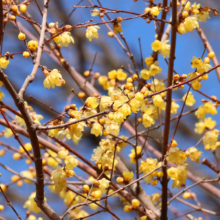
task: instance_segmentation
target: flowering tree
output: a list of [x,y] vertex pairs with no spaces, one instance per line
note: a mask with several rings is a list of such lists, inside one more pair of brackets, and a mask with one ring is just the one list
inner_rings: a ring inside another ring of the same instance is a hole
[[[216,73],[220,80],[220,66],[215,54],[200,25],[203,21],[208,23],[211,15],[217,16],[218,10],[211,7],[212,1],[207,1],[208,6],[184,0],[163,0],[162,4],[152,0],[131,2],[133,10],[109,8],[99,1],[80,1],[76,6],[69,2],[43,0],[44,2],[28,0],[21,2],[17,0],[2,0],[0,10],[2,14],[1,41],[1,50],[11,50],[0,56],[0,85],[4,89],[0,93],[0,108],[1,114],[0,123],[2,127],[0,157],[1,174],[0,185],[1,195],[0,216],[4,217],[8,213],[11,218],[34,220],[49,219],[55,220],[68,219],[94,219],[100,216],[111,219],[138,219],[165,220],[173,218],[194,219],[218,219],[220,215],[215,209],[206,208],[207,204],[199,200],[197,192],[220,199],[220,191],[218,185],[220,173],[216,151],[220,144],[218,140],[217,109],[220,102],[214,93],[210,95],[203,89],[202,84],[209,81],[209,75]],[[187,33],[197,32],[203,43],[200,56],[190,57],[191,62],[183,64],[192,68],[191,73],[175,70],[176,58],[188,55],[187,51],[178,52],[177,35],[181,40]],[[134,55],[128,40],[129,36],[122,34],[125,23],[134,22],[137,27],[140,23],[145,29],[151,27],[154,40],[145,42],[145,36],[136,39],[139,43],[139,55]],[[194,127],[181,128],[181,122],[192,115],[197,119]],[[196,176],[195,164],[199,164],[199,169],[208,168],[215,175]],[[183,138],[187,129],[192,133],[197,134],[195,141],[189,145]],[[58,13],[65,4],[73,6],[71,13],[60,18]],[[84,22],[83,15],[78,22],[72,22],[72,14],[76,11],[89,14]],[[114,47],[119,51],[125,52],[126,56],[121,59],[113,59]],[[20,199],[13,195],[25,186],[27,197]],[[75,53],[71,47],[78,51],[80,59],[75,70],[73,58]],[[7,44],[9,36],[16,43],[12,48]],[[92,153],[86,152],[86,140],[92,147]],[[105,66],[98,72],[94,71],[97,64]],[[145,52],[142,46],[143,42],[152,50]],[[213,153],[216,161],[212,163],[208,158]],[[85,53],[89,53],[89,62],[85,61]],[[57,13],[53,13],[57,4],[59,9]],[[94,49],[90,50],[91,45],[97,51],[91,55]],[[36,13],[40,14],[41,18],[36,18]],[[105,33],[104,39],[98,35]],[[135,7],[142,10],[136,13]],[[83,47],[84,43],[88,46],[88,50]],[[14,75],[22,69],[23,73]],[[104,55],[99,55],[100,51],[104,51]],[[195,98],[195,94],[199,94],[199,99]],[[5,203],[10,206],[6,210]],[[117,209],[113,208],[117,202]],[[187,210],[183,205],[189,206]]]

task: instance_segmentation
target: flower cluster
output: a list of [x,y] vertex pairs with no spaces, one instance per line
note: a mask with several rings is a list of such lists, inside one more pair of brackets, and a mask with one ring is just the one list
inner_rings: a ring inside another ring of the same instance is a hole
[[67,155],[69,154],[68,150],[64,149],[61,149],[58,153],[59,158],[64,159],[64,162],[65,166],[63,167],[58,166],[51,174],[51,178],[54,182],[55,186],[55,192],[59,193],[60,192],[66,187],[66,178],[71,177],[75,175],[75,173],[73,170],[77,165],[78,167],[78,161],[75,156],[71,155]]
[[[206,22],[209,17],[209,8],[205,7],[203,7],[199,4],[194,3],[192,6],[189,0],[185,5],[184,10],[181,15],[180,21],[177,28],[180,35],[181,34],[182,34],[193,31],[194,29],[199,28],[199,23],[197,22]],[[184,4],[184,2],[181,3]]]

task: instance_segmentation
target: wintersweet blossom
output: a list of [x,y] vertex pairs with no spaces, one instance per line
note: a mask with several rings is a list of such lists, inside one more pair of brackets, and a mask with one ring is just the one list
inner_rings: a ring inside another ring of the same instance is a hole
[[210,117],[208,118],[204,118],[204,121],[200,121],[195,124],[195,129],[194,129],[196,133],[201,134],[205,131],[206,127],[208,129],[213,129],[216,124],[216,121],[212,120],[212,118]]
[[99,38],[98,32],[99,31],[97,30],[101,28],[98,26],[89,26],[86,31],[86,37],[90,40],[88,41],[92,41],[93,38]]
[[5,96],[3,92],[1,90],[0,93],[0,100],[1,102],[4,96]]
[[40,212],[41,210],[37,205],[35,201],[36,193],[34,192],[32,193],[31,194],[26,202],[25,202],[23,207],[28,209],[30,211],[36,213]]
[[196,100],[195,101],[194,96],[190,90],[187,96],[187,92],[183,97],[182,100],[186,102],[184,103],[188,106],[193,106],[195,104]]
[[64,45],[64,47],[68,47],[68,46],[71,42],[74,43],[74,40],[72,36],[71,37],[71,33],[66,31],[66,33],[65,31],[62,35],[61,33],[61,38],[59,42],[62,48]]
[[168,177],[173,180],[172,188],[178,187],[176,188],[180,189],[183,185],[185,185],[187,177],[187,169],[185,165],[179,165],[181,166],[176,167],[178,168],[172,167],[167,170]]
[[200,152],[196,147],[192,147],[188,149],[187,149],[186,153],[188,157],[189,156],[191,160],[196,162],[199,163],[200,163],[200,159],[202,152]]
[[6,69],[9,63],[9,60],[6,59],[6,57],[1,57],[0,60],[0,68],[5,69]]
[[206,115],[207,114],[216,115],[217,113],[216,105],[210,101],[203,103],[198,109],[195,113],[195,115],[196,115],[198,119],[204,119]]
[[94,134],[97,138],[100,134],[101,137],[102,134],[103,126],[98,123],[95,123],[92,125],[91,134]]
[[61,72],[56,69],[53,69],[52,71],[48,73],[47,71],[46,76],[46,77],[43,83],[45,88],[46,88],[50,89],[51,87],[54,88],[55,86],[55,85],[59,87],[60,87],[65,84],[65,80],[63,79],[61,74],[59,73]]

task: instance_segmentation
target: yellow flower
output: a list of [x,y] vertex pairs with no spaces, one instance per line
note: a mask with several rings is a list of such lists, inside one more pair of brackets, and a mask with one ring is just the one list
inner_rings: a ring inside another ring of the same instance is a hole
[[[197,90],[201,88],[201,83],[199,82],[199,78],[196,78],[198,79],[193,79],[195,80],[191,81],[192,86],[194,90]],[[195,72],[187,74],[189,75],[188,80],[189,80],[199,75],[199,73],[198,72]]]
[[112,102],[111,97],[107,96],[102,96],[100,102],[100,111],[102,111],[106,110],[111,106]]
[[163,58],[169,57],[170,53],[170,48],[171,46],[169,44],[169,40],[167,40],[163,42],[161,46],[161,48],[159,52],[161,55],[162,53]]
[[28,42],[28,47],[31,51],[35,51],[36,50],[38,46],[38,42],[33,40],[32,40]]
[[53,39],[55,43],[60,43],[61,39],[62,41],[62,37],[63,36],[59,35],[53,38]]
[[149,66],[154,62],[154,58],[152,57],[148,57],[146,58],[145,59],[145,64]]
[[102,134],[103,126],[98,123],[93,123],[91,131],[91,134],[94,134],[97,138],[100,134],[101,137]]
[[162,46],[162,45],[161,41],[157,40],[155,40],[151,45],[153,51],[158,52],[156,51],[161,50]]
[[140,203],[140,201],[136,199],[133,199],[132,202],[132,207],[135,209],[139,207]]
[[117,71],[115,70],[113,70],[109,72],[108,71],[108,75],[109,79],[116,79]]
[[154,63],[150,65],[150,67],[149,71],[151,76],[154,76],[160,73],[161,73],[162,69],[162,68],[159,67],[159,63],[160,62],[156,61]]
[[196,58],[198,57],[193,56],[193,59],[191,61],[191,67],[193,68],[197,68],[198,73],[202,73],[210,69],[211,67],[211,65],[203,62],[201,58]]
[[160,198],[161,198],[161,194],[159,193],[155,193],[151,195],[151,199],[153,203],[158,203]]
[[62,33],[61,36],[60,42],[59,42],[62,48],[64,45],[64,47],[68,47],[68,46],[71,42],[74,43],[74,40],[72,36],[71,37],[71,33],[66,31],[67,32]]
[[96,97],[88,97],[85,103],[86,103],[87,106],[94,109],[98,107],[99,103]]
[[66,180],[65,182],[66,175],[64,170],[60,167],[59,166],[56,170],[52,171],[51,175],[51,179],[55,182],[55,192],[59,193],[60,192],[64,189],[66,185]]
[[200,11],[200,13],[195,15],[194,15],[199,22],[206,22],[208,17],[209,18],[210,18],[209,13],[208,11]]
[[52,167],[53,169],[57,168],[57,167],[59,164],[56,157],[56,159],[55,159],[52,157],[48,157],[46,161],[48,165]]
[[6,59],[6,57],[1,57],[0,60],[0,68],[5,69],[6,69],[9,63],[9,60]]
[[203,143],[206,147],[206,145],[211,145],[209,146],[215,145],[218,140],[219,132],[219,130],[216,129],[206,132],[203,138]]
[[[185,6],[184,9],[188,11],[189,10],[191,5],[190,1],[188,1]],[[182,6],[184,4],[184,0],[182,0]]]
[[131,107],[127,104],[123,104],[121,108],[119,109],[119,113],[120,111],[123,115],[123,118],[126,119],[126,117],[130,115],[132,112],[131,111]]
[[136,93],[134,98],[139,101],[142,101],[144,99],[144,95],[140,92],[138,92]]
[[134,177],[134,173],[131,171],[124,171],[123,174],[123,178],[125,182],[127,182],[132,181],[130,180]]
[[57,154],[59,158],[64,159],[69,155],[69,151],[67,149],[63,148],[61,148],[61,150],[57,153],[59,154]]
[[188,154],[191,160],[196,162],[199,163],[200,163],[200,159],[202,152],[200,152],[197,148],[193,147],[192,147],[188,149],[187,149],[186,153]]
[[[141,164],[139,168],[141,172],[144,172],[142,173],[147,174],[151,172],[155,169],[156,169],[158,164],[158,160],[156,159],[151,158],[147,158],[145,161],[141,161]],[[149,174],[146,178],[145,176],[145,180],[147,183],[148,184],[152,181],[153,177],[152,173],[150,176]]]
[[24,120],[20,117],[16,115],[15,118],[15,119],[18,124],[18,125],[22,127],[23,125],[26,129],[26,125]]
[[108,77],[106,76],[100,76],[98,79],[99,84],[103,86],[103,89],[107,90],[110,86],[110,82],[108,81]]
[[135,151],[135,149],[132,149],[130,155],[129,153],[130,161],[131,163],[135,163],[136,161],[136,155],[137,157],[141,154],[142,148],[141,146],[137,146]]
[[179,23],[177,27],[177,29],[178,33],[182,35],[182,34],[186,33],[186,29],[185,28],[184,23]]
[[11,137],[13,134],[12,130],[10,128],[6,128],[4,133],[4,137],[7,138]]
[[18,35],[18,39],[23,41],[24,40],[26,39],[26,35],[24,33],[20,32]]
[[124,72],[123,71],[122,69],[118,69],[117,71],[116,78],[119,80],[125,80],[127,76],[128,75]]
[[186,199],[192,198],[192,193],[190,192],[186,192],[183,194],[183,198]]
[[203,103],[203,105],[201,105],[195,113],[195,115],[196,115],[198,119],[204,119],[206,114],[216,115],[217,114],[217,110],[215,104],[210,101]]
[[95,17],[93,16],[99,16],[100,12],[96,7],[95,9],[91,11],[91,16]]
[[188,31],[192,32],[194,29],[199,28],[199,24],[196,17],[189,16],[191,17],[187,17],[184,22],[184,26],[186,30],[186,32]]
[[[32,178],[33,178],[33,173],[28,170],[24,171],[22,171],[21,174],[23,177]],[[24,178],[24,182],[29,183],[27,184],[32,184],[32,181]]]
[[121,124],[124,120],[124,116],[121,112],[117,111],[118,112],[114,112],[113,115],[113,120],[119,124]]
[[[27,151],[31,151],[32,150],[32,146],[31,143],[26,143],[24,146]],[[24,153],[25,152],[23,148],[23,147],[20,146],[19,149],[20,153]]]
[[172,101],[171,106],[171,114],[176,114],[178,110],[179,106],[179,105],[174,102],[176,101]]
[[[189,91],[188,96],[187,96],[187,92],[183,97],[182,100],[186,102],[184,103],[188,106],[193,106],[195,104],[196,100],[195,101],[194,96],[191,91]],[[186,100],[186,95],[187,97],[187,98]]]
[[113,30],[116,35],[118,32],[122,32],[123,30],[120,23],[115,24],[117,25],[113,25]]
[[141,106],[141,102],[136,100],[137,99],[133,99],[128,102],[130,103],[128,103],[131,108],[132,112],[137,113],[137,111],[139,111]]
[[41,210],[37,205],[35,201],[36,193],[34,192],[32,193],[31,194],[26,202],[25,202],[23,207],[26,208],[30,211],[36,213],[40,212]]
[[118,136],[120,132],[120,126],[117,122],[109,120],[106,120],[105,127],[106,131],[108,131],[108,133],[113,135]]
[[213,129],[215,127],[216,123],[216,121],[213,121],[211,117],[207,118],[205,118],[204,121],[201,121],[195,124],[195,129],[194,129],[196,133],[201,134],[205,131],[206,128],[211,129]]
[[99,31],[97,30],[101,28],[98,26],[89,26],[86,31],[86,37],[90,40],[88,41],[92,41],[93,38],[99,38],[98,32]]
[[4,206],[2,205],[0,205],[0,211],[3,211],[4,210]]
[[152,126],[150,125],[155,124],[155,122],[154,118],[146,113],[144,114],[143,115],[143,123],[142,121],[143,124],[146,128]]
[[166,157],[167,161],[169,161],[176,164],[183,164],[186,160],[187,159],[185,153],[182,151],[177,147],[171,147],[169,151],[169,153],[167,159]]
[[65,80],[63,79],[61,74],[60,73],[57,69],[53,69],[46,77],[43,83],[45,88],[46,88],[50,89],[51,87],[54,88],[55,86],[55,85],[59,87],[60,87],[65,84]]
[[66,157],[64,161],[65,165],[66,168],[70,170],[71,170],[77,166],[78,166],[78,159],[77,161],[76,156],[72,155],[70,155]]
[[132,206],[128,205],[125,205],[124,207],[124,211],[125,213],[129,213],[132,209]]
[[144,80],[147,80],[151,78],[151,75],[149,71],[150,70],[144,69],[143,70],[142,69],[140,73],[142,77]]
[[199,10],[197,10],[201,8],[201,5],[199,4],[194,3],[190,8],[190,11],[191,9],[192,13],[197,14],[199,13]]
[[[96,161],[96,164],[100,164],[103,170],[104,168],[104,167],[108,165],[110,167],[112,167],[113,163],[114,154],[115,150],[115,141],[108,139],[102,139],[100,142],[98,147],[93,150],[94,154],[92,154],[92,158],[91,159],[92,161]],[[117,160],[115,160],[114,167],[118,164]],[[117,146],[116,151],[120,150],[119,146],[118,148]]]
[[100,183],[99,188],[102,189],[107,189],[109,186],[110,181],[105,178],[103,178],[98,182]]
[[156,6],[154,7],[152,7],[150,11],[150,15],[151,14],[155,16],[158,16],[160,12],[159,8]]
[[1,90],[0,93],[0,100],[1,102],[4,96],[5,96],[3,92]]
[[187,170],[185,165],[181,165],[176,168],[172,167],[167,170],[167,173],[171,180],[172,179],[173,181],[172,188],[177,187],[179,189],[183,186],[181,185],[185,185],[187,177]]
[[34,122],[35,123],[39,125],[41,125],[40,119],[41,121],[43,118],[43,116],[38,114],[35,113],[37,112],[31,112],[30,115],[32,119]]
[[[166,87],[163,81],[158,79],[154,79],[151,83],[151,89],[153,92],[157,92],[162,90],[166,88]],[[162,95],[160,96],[164,97],[166,93],[167,92],[164,92],[160,94]]]
[[[77,144],[81,138],[82,136],[82,132],[84,131],[84,127],[86,126],[85,122],[81,122],[77,123],[70,125],[69,129],[65,133],[65,130],[64,130],[60,132],[59,132],[63,138],[64,136],[68,139],[71,139],[72,137],[73,142]],[[76,120],[77,119],[70,119],[69,122],[72,122]],[[63,131],[63,135],[62,133]]]
[[67,178],[70,177],[71,177],[75,175],[75,172],[74,171],[69,169],[65,169],[65,174]]
[[165,110],[165,103],[160,94],[153,96],[153,104],[162,110]]

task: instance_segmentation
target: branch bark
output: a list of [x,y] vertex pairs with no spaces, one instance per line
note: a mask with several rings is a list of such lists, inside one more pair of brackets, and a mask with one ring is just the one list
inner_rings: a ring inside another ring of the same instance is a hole
[[[167,152],[168,148],[169,135],[170,125],[171,110],[172,98],[172,90],[168,90],[167,95],[166,109],[165,116],[164,136],[163,139],[162,154],[164,162],[164,165],[162,169],[164,176],[163,174],[162,183],[162,205],[161,216],[161,220],[167,220],[167,209],[168,211],[167,202],[167,187],[168,183],[167,172],[167,162],[165,156]],[[172,2],[172,23],[171,44],[171,48],[169,60],[168,73],[168,78],[167,85],[168,87],[172,85],[173,73],[174,64],[175,56],[176,41],[177,25],[177,2],[178,1],[174,0]]]

